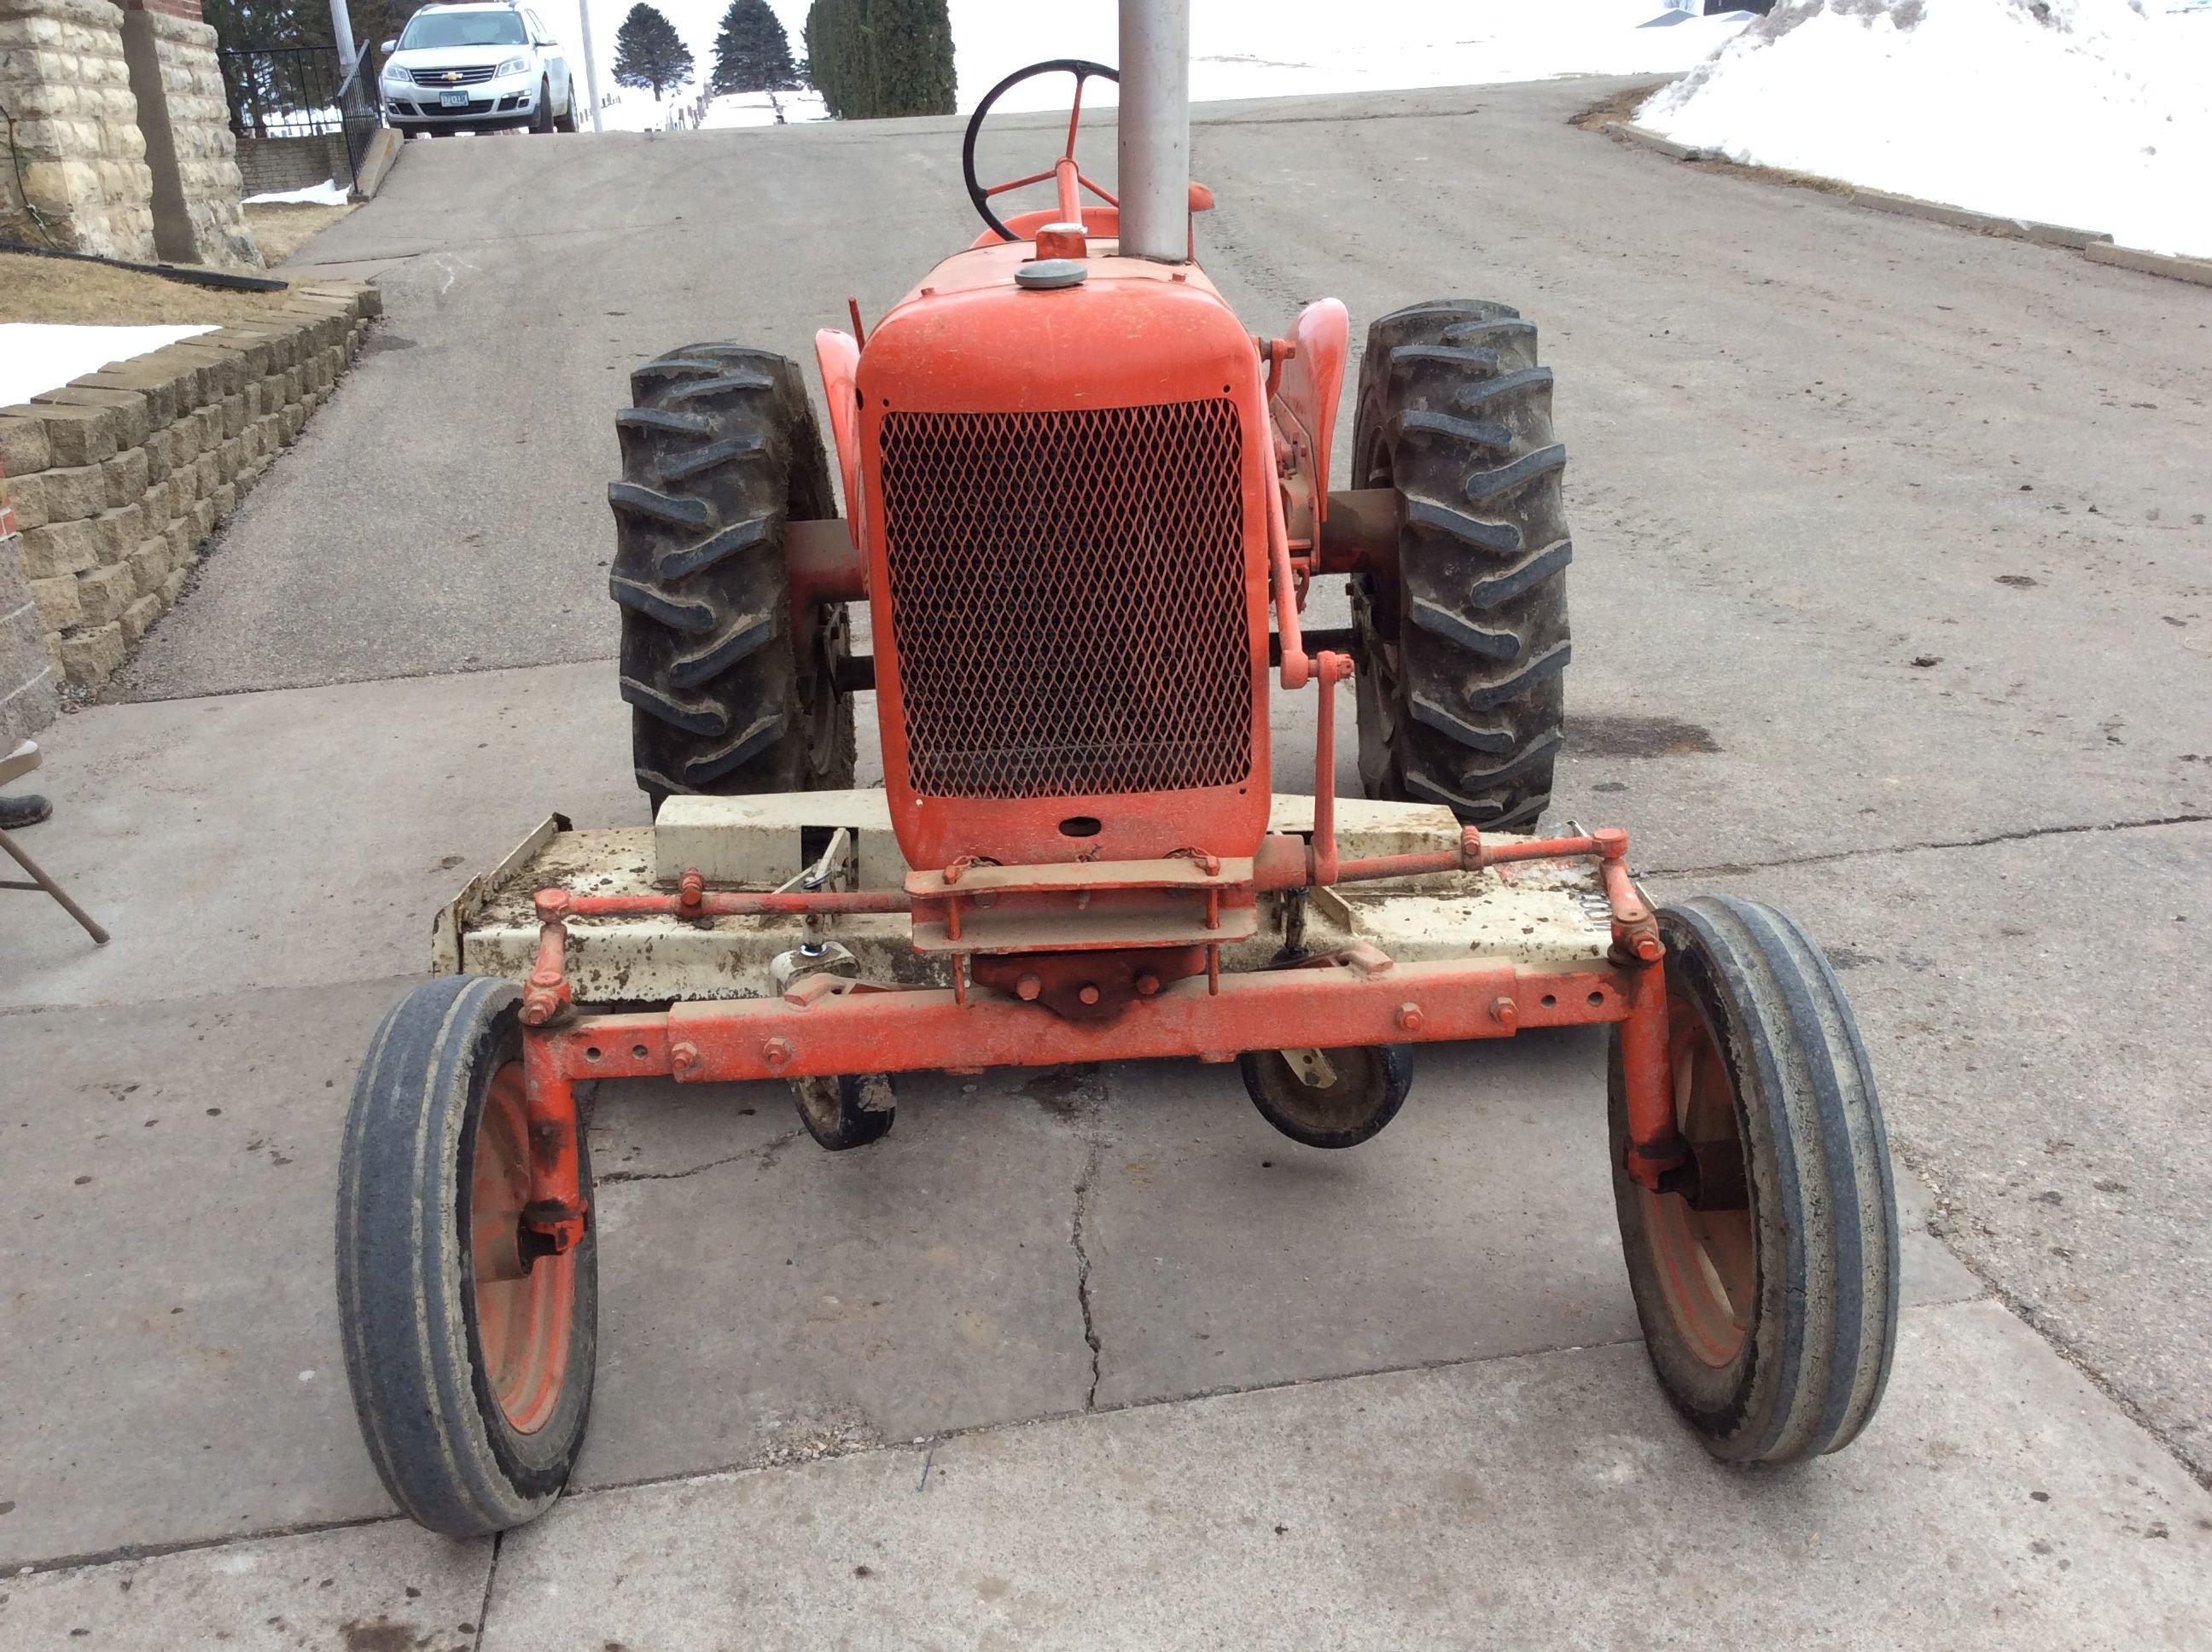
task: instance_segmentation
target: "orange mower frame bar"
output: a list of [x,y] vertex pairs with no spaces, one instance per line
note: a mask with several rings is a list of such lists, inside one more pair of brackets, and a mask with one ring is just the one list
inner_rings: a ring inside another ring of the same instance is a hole
[[708,891],[693,871],[673,894],[583,898],[554,889],[539,895],[540,946],[522,1009],[525,1082],[532,1150],[532,1198],[525,1217],[555,1254],[580,1240],[587,1216],[579,1182],[577,1082],[662,1076],[696,1084],[932,1070],[973,1072],[997,1067],[1182,1057],[1220,1063],[1281,1044],[1285,1027],[1298,1028],[1301,1045],[1326,1048],[1510,1037],[1527,1029],[1618,1024],[1629,1139],[1626,1168],[1636,1182],[1654,1191],[1689,1158],[1676,1127],[1662,949],[1654,917],[1626,871],[1626,833],[1608,827],[1580,837],[1485,843],[1470,828],[1457,851],[1338,861],[1319,798],[1315,840],[1296,860],[1282,851],[1260,856],[1252,887],[1277,890],[1564,858],[1596,858],[1612,913],[1613,944],[1606,965],[1584,971],[1545,971],[1489,961],[1399,964],[1365,944],[1286,969],[1223,974],[1213,947],[1206,975],[1172,982],[1105,1020],[1075,1020],[968,978],[963,959],[955,958],[953,987],[890,987],[822,975],[802,978],[780,998],[679,1002],[664,1011],[573,1015],[564,969],[568,919],[582,915],[665,915],[696,923],[723,915],[915,910],[911,896]]

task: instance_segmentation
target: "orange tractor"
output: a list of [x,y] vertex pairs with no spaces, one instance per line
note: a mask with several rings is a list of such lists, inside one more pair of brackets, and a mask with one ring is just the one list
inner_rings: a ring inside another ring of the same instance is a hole
[[[337,1255],[348,1370],[369,1453],[398,1505],[440,1532],[482,1534],[532,1519],[559,1493],[581,1442],[592,1388],[597,1275],[592,1173],[578,1087],[602,1078],[789,1082],[806,1129],[830,1150],[884,1138],[902,1073],[1177,1056],[1231,1064],[1269,1125],[1318,1150],[1364,1142],[1399,1112],[1420,1045],[1596,1024],[1610,1028],[1612,1159],[1627,1270],[1658,1378],[1691,1427],[1723,1458],[1788,1461],[1847,1444],[1878,1405],[1895,1344],[1899,1237],[1875,1079],[1835,975],[1798,925],[1760,904],[1716,896],[1656,910],[1637,887],[1619,829],[1523,835],[1548,801],[1568,655],[1561,465],[1533,325],[1493,302],[1424,302],[1374,322],[1358,379],[1348,489],[1330,489],[1347,319],[1334,300],[1310,304],[1281,337],[1255,337],[1194,261],[1194,216],[1212,202],[1188,178],[1188,0],[1122,0],[1116,197],[1085,176],[1075,156],[1085,86],[1115,71],[1064,60],[1010,76],[974,113],[964,166],[985,228],[876,323],[816,341],[844,518],[803,377],[787,359],[734,344],[688,345],[636,370],[615,484],[622,680],[653,826],[580,832],[553,816],[438,917],[433,978],[386,1017],[361,1069],[343,1151]],[[1047,71],[1075,76],[1066,146],[1049,169],[989,188],[975,175],[976,134],[1010,86]],[[1274,695],[1312,696],[1318,752],[1310,797],[1273,791],[1269,709]],[[1335,689],[1354,684],[1362,799],[1335,798]],[[884,786],[854,790],[855,695],[876,695]],[[1353,624],[1326,636],[1299,623],[1312,581],[1348,579]],[[1050,186],[1054,204],[1000,219],[1002,193]],[[873,658],[852,653],[848,604],[870,616]]]

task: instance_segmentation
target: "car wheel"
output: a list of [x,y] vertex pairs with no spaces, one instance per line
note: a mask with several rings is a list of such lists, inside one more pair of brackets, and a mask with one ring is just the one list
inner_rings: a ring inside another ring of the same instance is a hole
[[537,103],[528,130],[533,134],[550,133],[554,129],[549,80],[542,78]]

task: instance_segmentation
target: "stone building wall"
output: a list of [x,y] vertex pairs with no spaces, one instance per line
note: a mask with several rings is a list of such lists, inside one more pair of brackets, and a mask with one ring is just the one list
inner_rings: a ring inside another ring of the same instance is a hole
[[241,178],[229,124],[228,98],[217,60],[216,30],[198,19],[196,0],[134,0],[131,9],[142,11],[152,33],[166,97],[167,112],[183,201],[200,261],[256,265],[262,263],[243,220]]
[[12,119],[0,125],[0,235],[116,257],[149,259],[155,255],[151,179],[123,44],[124,11],[112,0],[0,0],[0,106]]

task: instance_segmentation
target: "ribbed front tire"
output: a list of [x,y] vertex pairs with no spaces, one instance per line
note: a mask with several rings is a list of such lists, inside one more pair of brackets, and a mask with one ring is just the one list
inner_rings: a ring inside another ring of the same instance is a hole
[[[529,1134],[522,1108],[519,989],[506,981],[465,975],[437,978],[412,989],[380,1023],[357,1078],[341,1151],[336,1251],[337,1292],[346,1370],[366,1449],[395,1503],[422,1526],[453,1536],[478,1535],[517,1526],[544,1512],[561,1492],[585,1436],[596,1356],[596,1240],[591,1230],[565,1254],[520,1260],[528,1246],[520,1222],[528,1187]],[[580,1133],[580,1181],[587,1202],[592,1186],[588,1150]]]
[[1626,1266],[1653,1367],[1668,1397],[1712,1453],[1734,1461],[1786,1462],[1843,1449],[1863,1430],[1882,1399],[1898,1337],[1899,1229],[1890,1159],[1874,1075],[1840,985],[1818,947],[1796,922],[1771,908],[1736,897],[1700,896],[1661,911],[1677,1126],[1695,1152],[1698,1173],[1692,1188],[1654,1194],[1626,1174],[1626,1112],[1617,1031],[1613,1042],[1610,1113],[1614,1187]]

